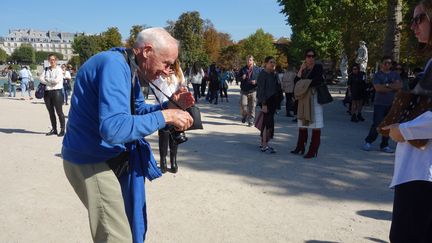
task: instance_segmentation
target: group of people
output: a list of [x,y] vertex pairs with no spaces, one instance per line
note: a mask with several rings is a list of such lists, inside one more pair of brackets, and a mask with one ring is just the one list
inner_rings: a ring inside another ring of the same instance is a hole
[[21,99],[24,100],[27,95],[30,100],[34,99],[32,98],[31,92],[34,88],[34,82],[32,74],[28,67],[24,65],[18,72],[11,66],[13,65],[9,65],[7,69],[8,91],[9,94],[8,97],[16,97],[16,90],[18,85],[21,91]]

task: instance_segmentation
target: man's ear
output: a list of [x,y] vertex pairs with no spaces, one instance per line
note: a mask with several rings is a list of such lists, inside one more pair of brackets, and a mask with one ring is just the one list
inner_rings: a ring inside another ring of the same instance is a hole
[[143,49],[143,57],[147,59],[151,54],[153,51],[153,47],[150,45],[145,45]]

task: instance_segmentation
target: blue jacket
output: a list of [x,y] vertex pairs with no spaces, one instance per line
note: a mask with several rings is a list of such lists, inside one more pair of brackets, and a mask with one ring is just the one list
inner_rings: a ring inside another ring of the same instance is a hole
[[149,105],[145,103],[139,82],[134,87],[136,115],[131,115],[130,105],[131,83],[131,72],[122,52],[125,48],[116,48],[109,51],[102,52],[92,57],[80,67],[74,86],[74,92],[71,98],[71,106],[68,117],[67,132],[63,140],[62,155],[65,160],[78,164],[95,163],[103,162],[118,155],[126,150],[125,144],[147,136],[166,126],[162,113],[160,105]]

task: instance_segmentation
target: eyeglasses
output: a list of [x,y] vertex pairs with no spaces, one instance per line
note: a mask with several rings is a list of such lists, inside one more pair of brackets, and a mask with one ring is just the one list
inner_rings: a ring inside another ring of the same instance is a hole
[[315,56],[316,55],[312,55],[308,54],[307,56],[306,54],[306,58],[314,58]]
[[423,21],[426,16],[427,18],[427,14],[425,13],[421,13],[411,19],[411,25],[416,25],[416,26],[420,25]]
[[273,64],[277,63],[274,61],[269,61],[269,63]]

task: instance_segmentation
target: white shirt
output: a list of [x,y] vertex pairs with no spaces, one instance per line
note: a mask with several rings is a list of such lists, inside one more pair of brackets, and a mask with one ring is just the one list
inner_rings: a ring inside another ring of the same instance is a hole
[[[168,84],[167,80],[164,78],[160,76],[158,79],[153,82],[154,85],[160,88],[160,90],[168,96],[171,97],[181,86],[177,78],[173,73],[170,77],[172,80],[171,84]],[[161,92],[154,88],[150,85],[156,97],[155,103],[158,104],[162,103],[169,100],[167,99]]]
[[192,72],[192,68],[189,75],[190,79],[190,82],[193,84],[200,84],[202,83],[202,79],[204,76],[204,72],[202,68],[201,68],[197,74],[193,75]]
[[23,79],[25,81],[32,80],[32,75],[31,73],[28,69],[24,68],[20,70],[19,73],[19,77]]
[[[419,149],[411,145],[407,142],[401,142],[397,144],[395,159],[395,164],[393,178],[390,187],[393,187],[400,184],[411,181],[420,180],[432,182],[432,143],[430,140],[426,145],[424,149]],[[399,128],[405,140],[422,139],[432,139],[432,112],[428,111],[413,120],[400,124]]]
[[39,78],[41,83],[46,84],[46,90],[58,90],[63,88],[63,70],[58,66],[53,69],[49,68],[46,71],[44,70]]
[[67,70],[66,69],[63,73],[63,79],[68,79],[70,82],[71,78],[71,75],[69,71]]

